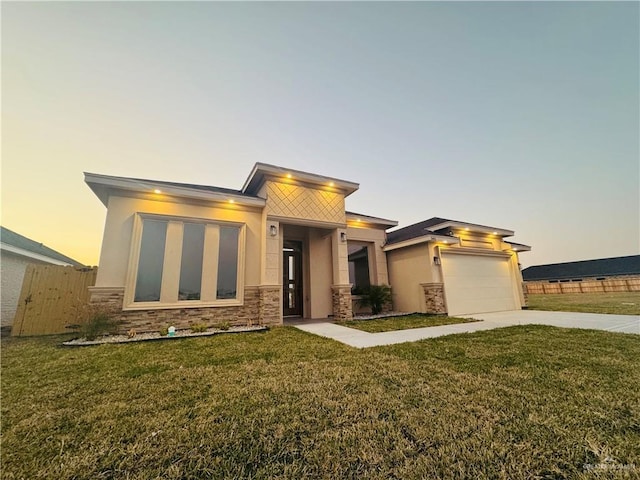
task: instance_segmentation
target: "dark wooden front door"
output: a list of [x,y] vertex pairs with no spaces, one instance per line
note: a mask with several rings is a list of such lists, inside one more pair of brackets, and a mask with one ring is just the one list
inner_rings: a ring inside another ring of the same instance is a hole
[[302,299],[303,288],[302,281],[302,243],[297,241],[285,241],[283,248],[283,316],[303,316]]

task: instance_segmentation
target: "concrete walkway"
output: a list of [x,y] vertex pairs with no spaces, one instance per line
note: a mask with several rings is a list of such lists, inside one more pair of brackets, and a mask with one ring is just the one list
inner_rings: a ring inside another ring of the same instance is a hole
[[370,333],[320,320],[298,321],[290,324],[301,330],[321,336],[333,339],[354,347],[362,348],[416,341],[422,339],[438,337],[453,334],[466,333],[518,325],[536,324],[567,328],[577,328],[603,330],[607,331],[634,334],[640,334],[640,316],[626,315],[612,315],[585,313],[537,311],[527,310],[476,314],[468,316],[482,321],[477,322],[411,329],[377,333]]

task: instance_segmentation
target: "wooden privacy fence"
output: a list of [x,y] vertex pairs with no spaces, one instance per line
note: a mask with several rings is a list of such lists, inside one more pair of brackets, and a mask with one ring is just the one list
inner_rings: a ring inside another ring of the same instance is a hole
[[26,269],[19,301],[12,329],[12,336],[48,335],[71,332],[67,326],[79,323],[78,315],[88,303],[90,298],[88,287],[95,285],[97,267],[78,268],[71,266],[40,265],[29,264]]
[[640,292],[640,277],[632,277],[628,278],[621,278],[602,280],[589,280],[573,282],[563,282],[551,283],[542,281],[538,282],[525,282],[525,291],[529,294],[551,294],[574,293],[594,293],[617,292]]

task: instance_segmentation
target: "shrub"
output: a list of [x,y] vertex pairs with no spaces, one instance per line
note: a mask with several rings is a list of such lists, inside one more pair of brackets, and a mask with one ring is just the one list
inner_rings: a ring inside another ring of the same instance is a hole
[[167,336],[168,334],[168,327],[164,327],[160,329],[158,333],[161,335],[159,336]]
[[117,319],[114,319],[114,311],[103,306],[90,304],[86,308],[87,320],[81,323],[78,329],[80,334],[88,340],[94,340],[99,336],[107,334],[116,334],[120,323]]
[[376,315],[382,312],[382,310],[385,304],[391,301],[391,288],[386,285],[372,285],[362,290],[361,297],[358,301],[358,305],[362,307],[371,307],[372,314]]
[[227,321],[225,321],[217,325],[217,326],[220,330],[225,331],[229,330],[230,326],[230,323]]
[[205,332],[208,328],[209,327],[205,324],[195,324],[191,326],[191,332],[196,333],[200,333]]

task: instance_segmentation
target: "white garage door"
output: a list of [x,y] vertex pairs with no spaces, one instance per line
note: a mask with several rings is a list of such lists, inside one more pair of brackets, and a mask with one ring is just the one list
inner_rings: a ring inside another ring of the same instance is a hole
[[448,254],[442,253],[442,265],[444,277],[444,287],[449,316],[485,312],[512,310],[517,308],[512,276],[507,258],[456,254]]

